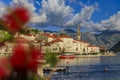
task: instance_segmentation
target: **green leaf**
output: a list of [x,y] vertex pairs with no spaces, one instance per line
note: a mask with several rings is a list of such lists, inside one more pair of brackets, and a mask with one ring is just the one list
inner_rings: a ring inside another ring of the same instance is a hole
[[12,39],[12,35],[8,33],[5,33],[4,36],[5,36],[4,39],[7,40],[11,40]]
[[4,42],[5,41],[11,40],[12,39],[12,35],[5,31],[1,30],[0,31],[0,43]]
[[45,56],[46,60],[46,62],[48,65],[49,63],[51,67],[55,67],[58,61],[58,59],[56,53],[51,53],[53,52],[46,51],[46,56],[45,54],[46,58]]

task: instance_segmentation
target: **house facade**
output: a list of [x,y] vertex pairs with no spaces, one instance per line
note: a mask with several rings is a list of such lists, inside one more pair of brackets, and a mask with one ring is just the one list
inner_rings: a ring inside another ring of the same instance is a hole
[[80,40],[75,40],[72,38],[66,35],[62,35],[54,37],[55,36],[48,36],[49,35],[55,35],[51,33],[48,34],[47,32],[47,36],[48,40],[47,44],[48,42],[49,46],[44,45],[41,47],[45,49],[42,50],[47,50],[48,49],[52,52],[57,52],[55,53],[64,52],[70,52],[79,54],[88,53],[99,53],[100,52],[100,48],[99,47],[90,45],[90,43]]

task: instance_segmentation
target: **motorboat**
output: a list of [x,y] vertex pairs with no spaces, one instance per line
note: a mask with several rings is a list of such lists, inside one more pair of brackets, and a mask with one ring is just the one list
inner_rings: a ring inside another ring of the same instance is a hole
[[74,59],[75,57],[75,55],[74,54],[66,53],[67,54],[63,54],[58,57],[61,59]]

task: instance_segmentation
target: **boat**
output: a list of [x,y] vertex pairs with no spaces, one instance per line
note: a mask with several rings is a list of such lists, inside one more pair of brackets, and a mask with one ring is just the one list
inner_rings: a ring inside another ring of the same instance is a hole
[[62,54],[64,55],[60,55],[59,58],[62,59],[74,59],[75,57],[75,55],[73,54]]

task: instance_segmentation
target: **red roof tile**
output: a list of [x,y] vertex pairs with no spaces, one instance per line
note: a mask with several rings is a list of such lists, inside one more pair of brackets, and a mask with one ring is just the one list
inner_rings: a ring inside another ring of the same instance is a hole
[[76,40],[76,41],[81,42],[88,44],[90,43],[80,40]]
[[51,43],[62,42],[64,42],[60,39],[58,38],[50,42]]
[[94,45],[88,45],[90,46],[86,46],[89,47],[99,47]]
[[45,36],[53,38],[58,38],[58,35],[54,34],[46,33],[44,33]]
[[66,35],[60,35],[59,38],[72,38]]
[[74,39],[73,43],[77,43]]

